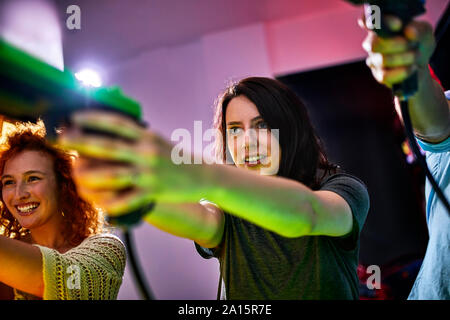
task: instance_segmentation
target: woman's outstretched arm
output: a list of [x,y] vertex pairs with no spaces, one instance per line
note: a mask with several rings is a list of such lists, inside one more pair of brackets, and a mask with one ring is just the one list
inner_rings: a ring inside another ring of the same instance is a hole
[[43,297],[44,288],[42,256],[39,248],[17,240],[0,236],[0,281],[9,286],[25,292],[29,293],[38,297]]
[[[105,131],[126,137],[128,141],[102,136],[83,134],[81,130],[69,131],[62,137],[61,142],[66,148],[77,150],[80,154],[97,160],[80,161],[75,170],[75,176],[81,195],[105,209],[108,214],[115,216],[131,211],[151,201],[158,203],[196,203],[203,198],[211,201],[224,210],[258,225],[287,237],[295,237],[307,235],[320,235],[343,236],[352,230],[352,213],[348,203],[338,194],[328,191],[313,191],[301,183],[289,179],[271,176],[262,176],[234,167],[216,164],[209,165],[177,164],[172,160],[173,146],[152,132],[143,129],[130,120],[119,115],[102,112],[84,112],[77,115],[73,121],[79,126]],[[159,228],[165,229],[172,228],[169,221],[166,226],[159,222]],[[161,218],[160,222],[171,220]],[[197,215],[193,220],[200,220]],[[107,160],[103,163],[97,159]],[[204,219],[209,216],[201,214]]]

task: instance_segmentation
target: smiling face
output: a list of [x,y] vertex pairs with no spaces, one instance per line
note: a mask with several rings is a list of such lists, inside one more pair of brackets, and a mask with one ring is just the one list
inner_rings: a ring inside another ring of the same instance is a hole
[[16,218],[22,227],[32,230],[43,225],[52,219],[57,219],[61,216],[58,213],[58,200],[57,196],[58,192],[56,177],[53,168],[53,162],[49,155],[36,151],[31,151],[25,150],[6,161],[1,177],[2,189],[2,199],[10,213]]
[[263,175],[274,175],[278,172],[280,161],[280,150],[278,140],[275,136],[275,130],[271,130],[260,114],[255,104],[246,97],[241,95],[232,99],[227,106],[225,118],[227,129],[227,146],[230,153],[236,166],[258,172]]

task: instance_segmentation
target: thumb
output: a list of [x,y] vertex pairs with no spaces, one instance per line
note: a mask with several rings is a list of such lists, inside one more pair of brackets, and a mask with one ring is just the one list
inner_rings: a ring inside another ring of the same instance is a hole
[[417,41],[421,41],[425,39],[429,38],[433,36],[433,31],[432,27],[429,23],[422,21],[412,21],[411,23],[406,26],[404,31],[405,35],[408,40]]

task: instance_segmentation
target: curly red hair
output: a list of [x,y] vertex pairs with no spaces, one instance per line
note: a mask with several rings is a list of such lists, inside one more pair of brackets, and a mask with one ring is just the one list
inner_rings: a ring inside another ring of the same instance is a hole
[[[39,151],[49,156],[53,161],[53,167],[57,181],[58,199],[59,199],[58,208],[64,213],[65,223],[63,233],[67,238],[70,244],[74,246],[78,245],[88,236],[102,232],[105,222],[103,214],[91,204],[80,197],[77,191],[76,186],[72,177],[72,166],[76,156],[54,146],[45,139],[46,133],[45,124],[39,120],[36,124],[30,123],[17,123],[12,131],[6,136],[6,143],[0,148],[0,175],[3,174],[4,166],[7,161],[23,151]],[[19,239],[24,235],[23,230],[4,204],[1,195],[2,187],[0,183],[0,228],[3,224],[3,231],[9,235],[14,234],[14,238]]]

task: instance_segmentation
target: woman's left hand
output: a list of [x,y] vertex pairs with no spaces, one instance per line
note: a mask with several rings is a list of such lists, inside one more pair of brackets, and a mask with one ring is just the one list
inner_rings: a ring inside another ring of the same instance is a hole
[[[74,169],[74,176],[79,193],[85,199],[93,202],[112,216],[122,215],[132,211],[152,201],[169,202],[173,203],[182,202],[197,202],[202,196],[203,187],[201,176],[201,166],[183,164],[177,165],[172,161],[171,156],[173,148],[171,144],[156,134],[142,127],[132,120],[120,115],[103,111],[82,111],[73,115],[72,120],[74,126],[65,131],[60,137],[59,142],[65,149],[76,150],[81,157],[77,160]],[[106,135],[82,132],[82,128],[106,133]]]
[[[432,26],[428,22],[414,20],[404,27],[403,35],[386,38],[379,36],[373,31],[367,28],[363,19],[357,20],[362,29],[366,29],[368,33],[362,45],[363,49],[369,54],[366,63],[370,68],[375,79],[379,82],[389,87],[402,82],[414,72],[419,71],[419,77],[423,77],[425,73],[428,73],[428,66],[429,60],[433,53],[435,48],[435,43]],[[385,21],[392,31],[397,31],[402,29],[402,21],[398,18],[394,16],[385,16]]]

